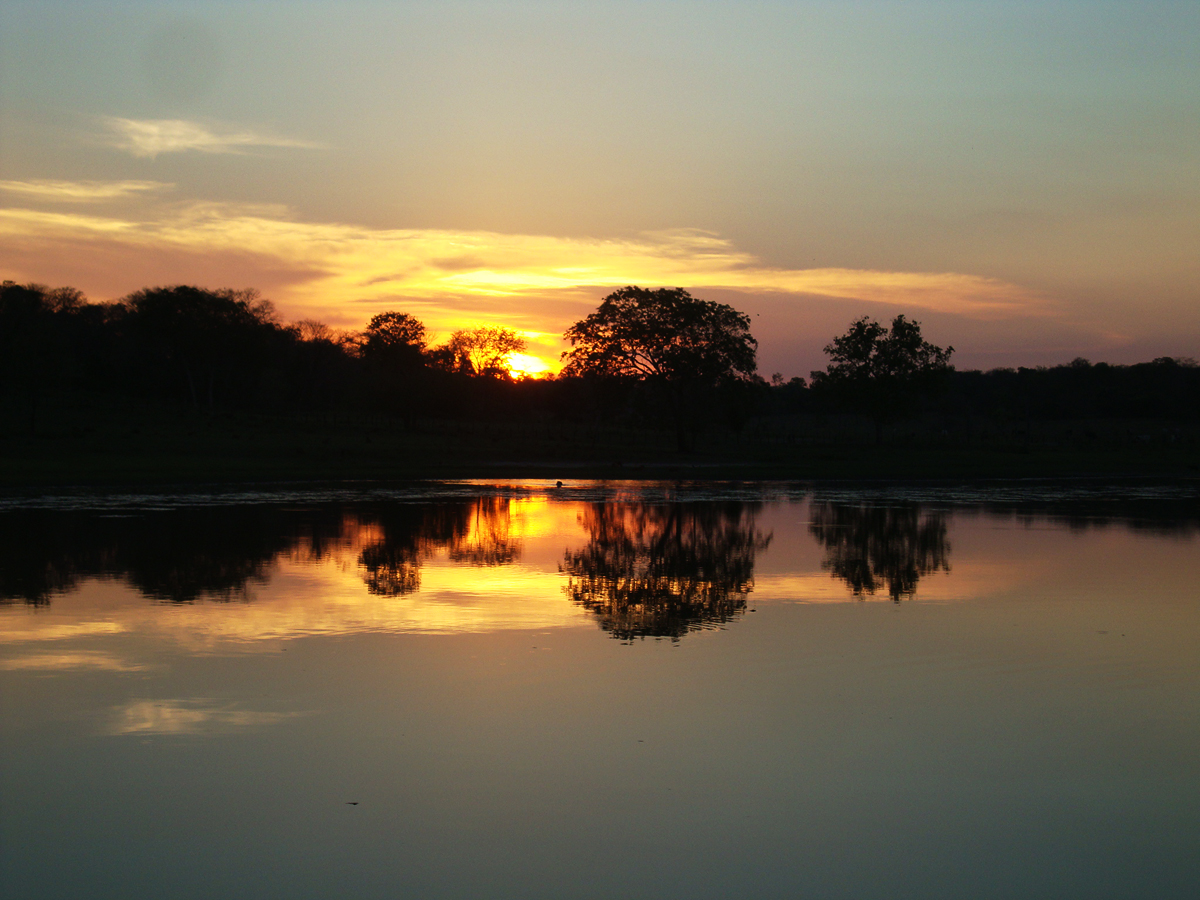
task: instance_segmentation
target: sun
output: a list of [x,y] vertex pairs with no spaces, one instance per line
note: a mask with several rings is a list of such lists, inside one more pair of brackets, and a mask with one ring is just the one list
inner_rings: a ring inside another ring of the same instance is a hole
[[544,361],[536,356],[520,353],[508,354],[507,361],[508,368],[513,377],[520,378],[540,378],[550,374],[550,366]]

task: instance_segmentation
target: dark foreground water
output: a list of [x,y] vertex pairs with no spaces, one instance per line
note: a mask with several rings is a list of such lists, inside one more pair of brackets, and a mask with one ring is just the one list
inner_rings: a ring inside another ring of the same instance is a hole
[[513,897],[1180,898],[1200,896],[1200,507],[1190,489],[1023,491],[811,492],[799,486],[758,487],[516,483],[205,497],[65,497],[0,503],[0,896],[7,898],[279,898]]

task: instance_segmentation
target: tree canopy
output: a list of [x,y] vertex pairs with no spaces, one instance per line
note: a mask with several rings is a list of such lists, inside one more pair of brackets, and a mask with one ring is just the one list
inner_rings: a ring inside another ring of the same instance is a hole
[[893,320],[891,329],[865,316],[853,322],[846,334],[834,338],[823,350],[832,359],[827,371],[811,373],[814,383],[825,380],[909,382],[930,375],[947,371],[954,347],[941,348],[923,339],[919,322],[907,320],[903,314]]
[[251,389],[256,382],[266,356],[265,346],[279,332],[273,305],[254,289],[234,290],[229,289],[211,290],[185,285],[142,289],[129,295],[120,302],[121,315],[140,352],[145,358],[158,360],[163,365],[185,378],[193,405],[199,405],[201,396],[206,396],[208,406],[213,408],[218,385],[227,393]]
[[402,349],[420,352],[424,350],[426,341],[425,325],[408,313],[389,311],[372,316],[365,332],[367,351],[382,351]]
[[949,360],[954,347],[941,348],[922,338],[920,323],[898,315],[889,328],[865,316],[853,322],[846,333],[835,338],[823,350],[831,358],[827,370],[811,372],[813,389],[839,395],[843,401],[876,419],[877,438],[882,439],[882,423],[885,419],[906,412],[921,392],[929,388],[952,370]]
[[513,329],[499,326],[481,326],[473,329],[455,331],[446,344],[434,351],[434,362],[447,370],[478,376],[505,377],[509,376],[508,357],[512,354],[524,351],[527,343]]
[[571,326],[564,334],[572,348],[564,353],[564,375],[602,375],[644,379],[658,379],[668,382],[699,381],[713,383],[730,379],[751,379],[756,371],[757,342],[749,332],[749,317],[727,305],[693,298],[687,291],[679,288],[646,289],[630,285],[605,297],[597,311]]

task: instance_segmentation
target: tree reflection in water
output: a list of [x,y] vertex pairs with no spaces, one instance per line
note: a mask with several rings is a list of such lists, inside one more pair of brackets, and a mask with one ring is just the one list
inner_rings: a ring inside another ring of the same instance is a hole
[[892,505],[888,506],[814,501],[811,512],[810,531],[827,552],[822,566],[847,584],[858,598],[885,588],[894,602],[914,597],[920,577],[939,571],[948,572],[950,547],[947,537],[947,521],[945,511],[924,509],[918,504]]
[[381,539],[360,551],[359,564],[365,571],[364,580],[370,593],[385,596],[397,596],[415,592],[420,586],[421,565],[444,547],[451,561],[476,566],[495,566],[511,564],[520,557],[521,543],[511,533],[511,502],[508,498],[488,497],[469,502],[432,506],[392,506],[370,521],[380,527]]
[[399,596],[419,589],[421,565],[443,548],[452,560],[466,565],[505,565],[519,558],[522,544],[511,534],[510,501],[501,497],[430,504],[326,504],[300,508],[271,505],[201,506],[117,514],[88,511],[24,510],[6,512],[0,519],[5,540],[0,541],[0,603],[16,600],[42,606],[90,578],[118,578],[155,600],[182,604],[202,600],[247,600],[250,585],[266,580],[274,563],[283,556],[307,563],[345,556],[356,560],[369,593],[384,596]]
[[747,596],[753,588],[755,557],[771,540],[754,526],[759,504],[698,502],[657,505],[638,503],[597,503],[586,507],[580,519],[590,538],[581,550],[567,550],[559,570],[569,576],[565,590],[569,598],[596,615],[602,628],[622,641],[649,636],[676,641],[686,633],[729,621],[745,610]]
[[74,590],[81,580],[94,577],[122,579],[151,599],[185,604],[202,598],[224,600],[247,599],[248,584],[264,580],[273,561],[304,543],[317,548],[328,546],[344,529],[342,510],[334,508],[299,510],[266,506],[198,507],[118,514],[83,511],[27,510],[7,512],[1,521],[6,538],[0,544],[0,602],[18,599],[32,605],[45,605],[55,596]]

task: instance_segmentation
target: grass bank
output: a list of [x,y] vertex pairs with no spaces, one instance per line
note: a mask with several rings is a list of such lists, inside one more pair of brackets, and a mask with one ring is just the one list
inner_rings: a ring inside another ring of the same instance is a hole
[[130,406],[46,416],[34,431],[11,427],[0,435],[0,487],[10,490],[70,485],[109,486],[442,478],[813,479],[882,479],[1128,477],[1200,478],[1200,452],[1191,436],[1147,428],[1120,441],[1070,441],[1051,431],[1038,435],[992,434],[985,438],[955,433],[896,433],[881,445],[835,429],[750,429],[740,434],[718,433],[697,436],[694,452],[678,453],[670,431],[554,422],[509,423],[433,421],[413,422],[359,415],[268,416],[230,413],[205,416],[183,409]]

